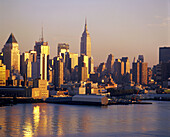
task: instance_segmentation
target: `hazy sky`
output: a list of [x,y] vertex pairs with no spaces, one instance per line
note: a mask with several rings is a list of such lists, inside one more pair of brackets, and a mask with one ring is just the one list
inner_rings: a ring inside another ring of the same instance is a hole
[[12,31],[18,42],[21,53],[33,49],[35,41],[38,41],[41,35],[41,27],[44,26],[44,40],[49,42],[50,50],[50,59],[57,55],[57,48],[58,43],[65,42],[70,44],[70,51],[74,53],[79,53],[80,47],[80,40],[84,27],[84,23],[85,17],[87,17],[88,29],[91,37],[92,45],[92,55],[94,58],[95,65],[97,65],[101,62],[106,62],[108,54],[112,53],[116,58],[120,58],[123,56],[128,56],[131,61],[140,54],[143,54],[147,63],[151,66],[158,63],[158,54],[159,46],[167,46],[170,42],[168,32],[169,32],[170,10],[170,0],[0,0],[0,48],[2,49],[10,34]]

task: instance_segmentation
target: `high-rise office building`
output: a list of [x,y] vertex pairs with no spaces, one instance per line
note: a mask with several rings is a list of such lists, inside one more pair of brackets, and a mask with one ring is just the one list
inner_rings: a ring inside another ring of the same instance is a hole
[[28,78],[32,78],[32,67],[30,57],[30,53],[26,51],[27,52],[25,52],[20,56],[21,60],[20,65],[21,74],[23,77],[26,73],[26,77]]
[[168,63],[162,63],[161,66],[161,82],[166,81],[168,81],[168,78],[170,78],[170,62],[166,62]]
[[69,70],[70,74],[72,71],[72,69],[73,71],[76,65],[77,67],[78,63],[78,54],[74,53],[66,52],[65,55],[66,55],[65,58],[65,67]]
[[4,64],[7,66],[5,67],[11,71],[15,71],[13,70],[20,72],[20,53],[18,44],[13,34],[11,33],[5,45],[4,46],[3,50],[2,48],[4,59]]
[[124,62],[121,61],[121,59],[115,59],[114,66],[114,73],[118,78],[122,77],[120,76],[124,74]]
[[114,77],[116,82],[119,83],[122,81],[122,77],[124,74],[124,62],[121,61],[121,59],[115,59],[114,65],[113,68],[114,72],[113,70]]
[[88,72],[89,74],[94,73],[94,61],[92,55],[89,59],[89,66],[88,64],[89,67]]
[[108,54],[107,62],[106,63],[107,73],[111,73],[113,68],[114,61],[114,57],[111,53],[109,56]]
[[89,65],[89,60],[88,56],[81,54],[81,55],[78,59],[78,81],[87,81],[87,79],[89,78],[88,67],[89,69],[88,63]]
[[69,52],[69,44],[65,43],[59,43],[58,46],[58,56],[62,56],[63,58],[64,63],[65,61],[65,56],[66,52]]
[[83,33],[81,38],[80,55],[83,54],[84,54],[90,58],[91,56],[91,40],[90,35],[87,29],[87,23],[85,22],[84,32]]
[[97,68],[97,72],[101,74],[105,71],[106,67],[106,65],[103,61],[103,63],[100,63],[99,67]]
[[162,63],[166,63],[170,61],[170,47],[160,47],[159,50],[159,64]]
[[148,68],[148,63],[145,62],[141,62],[140,65],[140,84],[144,85],[148,85],[147,84],[148,80],[147,82]]
[[33,66],[37,66],[33,68],[37,69],[37,78],[39,78],[43,80],[49,80],[49,53],[50,49],[48,45],[48,42],[44,42],[43,35],[42,33],[42,37],[40,41],[38,43],[36,40],[35,44],[34,49],[37,53],[37,60],[36,65]]
[[55,87],[60,88],[61,84],[63,84],[64,80],[64,69],[63,58],[60,56],[56,56],[58,57],[54,57],[53,61],[54,59],[54,83]]
[[124,74],[130,73],[130,63],[128,57],[122,57],[121,61],[124,63]]
[[78,66],[78,54],[67,52],[65,54],[65,58],[64,73],[64,78],[67,83],[69,81],[75,79],[75,75],[72,75],[72,74],[74,70],[75,66]]
[[0,86],[6,86],[6,64],[5,66],[2,62],[2,60],[0,60]]
[[24,52],[21,56],[21,64],[20,62],[21,66],[21,69],[20,67],[21,71],[21,75],[24,76],[26,73],[26,77],[28,78],[32,78],[35,79],[38,77],[33,77],[33,73],[34,71],[38,72],[33,68],[33,64],[35,64],[36,63],[37,53],[36,51],[31,50],[28,52],[29,51]]
[[144,56],[143,55],[139,55],[138,58],[138,62],[144,62]]
[[136,62],[134,59],[134,62],[132,64],[132,80],[137,84],[147,85],[147,81],[148,67],[148,63],[139,61]]
[[31,50],[29,51],[30,55],[30,61],[32,62],[36,62],[37,60],[37,52],[33,50]]
[[139,67],[139,62],[135,62],[135,60],[132,64],[132,81],[133,81],[137,84],[141,83],[140,82],[140,73],[139,69],[140,65]]

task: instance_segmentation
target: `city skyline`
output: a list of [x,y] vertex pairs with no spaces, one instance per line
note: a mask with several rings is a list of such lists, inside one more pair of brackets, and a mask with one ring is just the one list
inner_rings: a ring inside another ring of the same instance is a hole
[[[141,0],[136,1],[132,0],[129,3],[123,0],[119,1],[92,1],[80,2],[75,0],[71,2],[65,1],[53,1],[50,3],[44,0],[45,1],[27,1],[23,3],[22,1],[0,1],[0,15],[1,19],[0,24],[0,28],[1,32],[0,37],[0,48],[2,49],[10,33],[13,32],[18,42],[21,53],[29,50],[33,50],[34,44],[41,36],[41,27],[44,26],[44,40],[49,42],[50,50],[50,59],[57,55],[57,44],[63,42],[70,44],[70,51],[79,54],[80,48],[81,34],[83,29],[85,17],[87,17],[88,30],[91,36],[92,46],[92,55],[94,58],[94,63],[96,67],[102,62],[106,62],[107,55],[113,54],[115,58],[119,58],[127,56],[132,63],[133,58],[140,54],[145,55],[145,61],[151,66],[158,63],[158,51],[160,46],[165,46],[169,45],[168,33],[169,31],[169,13],[168,9],[169,5],[169,0],[162,1],[158,0],[141,1]],[[8,6],[9,10],[4,10]],[[81,6],[82,10],[79,10]],[[77,11],[81,11],[78,14]]]

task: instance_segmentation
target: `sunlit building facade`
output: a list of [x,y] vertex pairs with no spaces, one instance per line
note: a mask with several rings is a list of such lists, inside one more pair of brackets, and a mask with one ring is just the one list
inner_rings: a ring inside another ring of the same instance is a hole
[[0,60],[0,86],[6,86],[6,64],[5,66],[2,62],[2,60]]
[[54,57],[54,83],[55,87],[60,88],[61,84],[63,84],[64,80],[64,69],[63,58],[60,56],[56,56],[58,57]]
[[94,63],[93,59],[91,55],[91,40],[90,35],[87,29],[87,23],[85,20],[85,24],[84,31],[81,38],[80,49],[80,55],[83,55],[81,54],[88,56],[89,60],[88,58],[88,67],[86,64],[88,74],[93,73],[94,71]]
[[11,71],[15,71],[13,70],[20,72],[20,55],[19,46],[13,34],[14,33],[11,33],[5,45],[4,46],[3,50],[2,48],[4,58],[3,58],[4,60],[4,64],[7,66],[5,67]]
[[78,81],[86,81],[89,77],[89,72],[88,74],[89,65],[88,67],[89,61],[89,60],[88,56],[81,54],[81,55],[78,59]]
[[124,63],[124,74],[130,73],[130,63],[128,57],[122,57],[121,61]]
[[58,46],[58,56],[62,56],[64,63],[65,61],[66,52],[69,52],[69,44],[65,43],[59,43]]
[[43,37],[40,42],[35,42],[34,50],[37,52],[37,67],[35,67],[37,70],[37,78],[39,78],[43,80],[48,80],[49,78],[49,54],[50,49],[48,45],[48,42],[44,42]]
[[107,62],[106,63],[107,73],[111,73],[113,70],[114,61],[114,57],[111,53],[109,56],[108,54]]
[[148,80],[146,79],[148,79],[147,74],[148,76],[148,63],[139,61],[136,62],[134,59],[134,62],[132,64],[132,81],[133,81],[137,84],[147,85]]
[[87,29],[87,23],[85,22],[84,32],[83,33],[81,39],[80,54],[84,54],[90,58],[91,56],[91,40],[90,35]]

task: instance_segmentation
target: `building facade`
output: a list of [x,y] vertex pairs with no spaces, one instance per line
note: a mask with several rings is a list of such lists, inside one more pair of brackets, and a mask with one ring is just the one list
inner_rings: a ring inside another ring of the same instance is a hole
[[54,57],[54,83],[55,87],[60,88],[61,86],[62,83],[63,85],[64,81],[64,67],[63,58],[60,56],[56,56],[58,57]]
[[88,67],[89,63],[89,59],[88,56],[81,54],[81,55],[78,59],[78,81],[86,81],[89,77],[89,72],[88,74],[89,65]]
[[132,82],[133,80],[136,84],[147,85],[148,81],[148,63],[139,61],[135,62],[133,62],[132,65]]
[[12,71],[16,71],[20,72],[20,55],[19,46],[13,34],[11,32],[11,34],[8,39],[5,45],[4,46],[3,50],[2,48],[4,58],[3,59],[7,69],[9,69],[12,73]]
[[130,63],[128,57],[122,57],[121,61],[123,62],[124,66],[124,74],[130,73]]
[[83,33],[81,38],[80,55],[83,54],[84,54],[90,58],[91,56],[91,40],[90,35],[87,29],[87,23],[85,22],[84,32]]
[[63,58],[64,63],[65,62],[65,58],[66,52],[69,52],[69,44],[65,43],[59,43],[58,46],[58,56],[62,56]]
[[166,62],[170,61],[170,47],[160,47],[159,50],[159,64],[162,63],[168,63]]
[[6,86],[6,64],[5,66],[2,62],[2,60],[0,60],[0,86]]
[[113,68],[114,62],[114,57],[111,53],[109,56],[108,54],[107,62],[106,63],[107,73],[111,73]]
[[34,68],[38,69],[37,70],[37,75],[36,77],[41,79],[44,80],[49,80],[49,53],[50,49],[48,45],[48,42],[44,42],[43,38],[40,40],[42,41],[36,42],[35,43],[34,49],[37,53],[37,61],[35,65],[34,63]]

